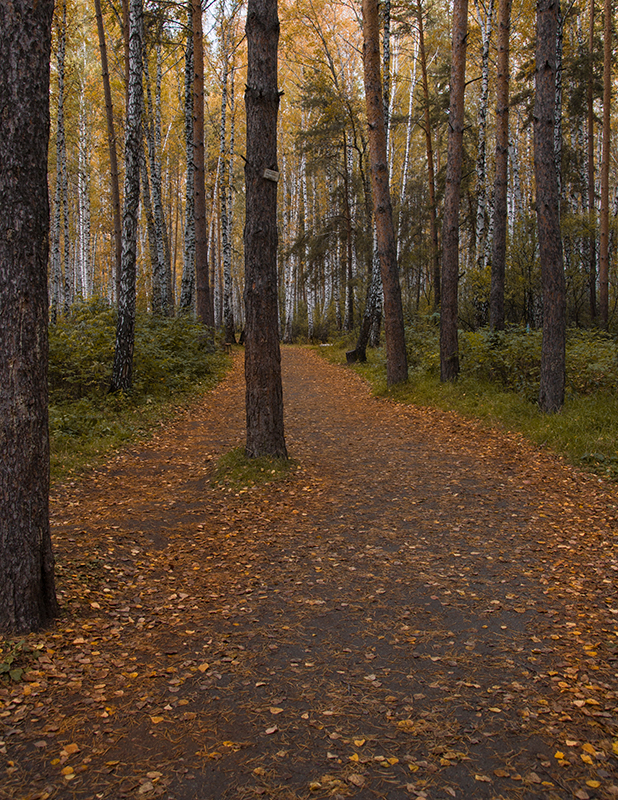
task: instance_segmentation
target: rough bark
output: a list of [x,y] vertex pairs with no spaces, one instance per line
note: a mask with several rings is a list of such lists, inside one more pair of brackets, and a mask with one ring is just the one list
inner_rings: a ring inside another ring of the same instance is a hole
[[136,262],[141,150],[142,146],[142,115],[143,107],[142,66],[143,15],[142,0],[130,0],[129,23],[129,48],[130,52],[128,106],[125,137],[125,173],[121,275],[114,362],[112,372],[111,391],[130,391],[132,386],[136,293]]
[[378,0],[363,0],[363,54],[365,90],[367,109],[369,151],[377,250],[380,263],[384,296],[384,325],[386,341],[387,381],[388,386],[407,381],[407,360],[401,295],[396,254],[396,247],[390,193],[387,156],[386,128],[380,71],[380,45]]
[[194,73],[193,56],[192,6],[190,1],[187,5],[188,30],[185,57],[185,87],[184,104],[185,126],[185,147],[187,168],[185,198],[185,216],[183,262],[183,269],[181,281],[181,292],[179,306],[181,312],[188,312],[192,310],[195,298],[195,228],[194,205],[194,152],[193,129],[193,77]]
[[0,107],[11,111],[0,115],[0,259],[0,448],[2,455],[0,470],[0,630],[7,633],[38,629],[52,619],[58,612],[54,586],[54,562],[51,546],[48,509],[49,463],[47,376],[47,330],[48,314],[47,273],[49,214],[47,183],[47,163],[49,132],[49,75],[53,0],[18,0],[0,5]]
[[493,24],[494,0],[490,0],[485,19],[482,18],[481,5],[478,0],[474,0],[481,29],[481,92],[479,100],[478,121],[478,148],[476,165],[477,183],[477,206],[475,230],[476,248],[476,263],[478,268],[482,270],[486,267],[486,241],[488,237],[487,214],[487,123],[489,92],[489,69],[490,43]]
[[206,326],[214,327],[214,310],[211,297],[208,262],[208,235],[206,215],[205,184],[204,121],[204,65],[202,11],[201,0],[192,0],[193,47],[194,78],[193,85],[193,132],[194,154],[194,200],[195,246],[196,301],[197,319]]
[[458,296],[459,258],[459,218],[463,141],[467,22],[468,0],[454,0],[452,20],[452,57],[450,89],[449,126],[442,240],[442,258],[440,347],[441,381],[451,381],[457,378],[459,371],[458,336]]
[[440,269],[436,202],[435,183],[435,176],[429,102],[429,95],[426,52],[425,46],[423,16],[421,0],[417,0],[417,15],[419,31],[419,54],[421,65],[423,96],[423,106],[428,178],[430,209],[430,232],[432,252],[432,273],[434,293],[434,309],[439,309],[441,302]]
[[511,0],[499,0],[498,13],[496,103],[496,143],[494,197],[494,221],[491,267],[490,308],[490,327],[495,330],[503,330],[505,326],[504,305],[504,296],[507,220],[508,157],[509,137],[509,51]]
[[595,320],[597,315],[597,306],[596,283],[597,273],[596,250],[596,242],[595,173],[594,150],[594,99],[593,95],[594,81],[594,69],[593,58],[595,46],[594,33],[594,19],[595,5],[594,0],[589,0],[588,54],[589,60],[587,82],[587,199],[590,233],[588,238],[589,280],[589,303],[591,320]]
[[244,233],[245,267],[245,304],[246,314],[245,347],[246,407],[247,436],[246,452],[249,457],[270,456],[287,457],[284,433],[282,384],[278,327],[277,266],[277,180],[278,176],[277,153],[277,121],[279,102],[277,83],[277,59],[279,28],[276,0],[249,0],[246,21],[248,56],[247,82],[245,96],[247,131],[247,153],[245,167],[246,201],[246,221]]
[[560,199],[555,154],[554,134],[556,107],[556,36],[560,0],[537,0],[537,32],[534,119],[534,158],[537,219],[543,293],[543,329],[539,407],[546,412],[557,412],[563,404],[565,376],[565,282],[560,224]]
[[117,299],[119,295],[122,248],[122,234],[119,180],[116,139],[111,91],[104,26],[100,0],[95,0],[95,10],[101,61],[101,67],[105,101],[108,145],[110,164],[110,180],[114,227],[115,281]]
[[612,5],[611,0],[604,0],[604,56],[603,79],[603,108],[601,178],[600,226],[599,247],[599,310],[600,320],[603,327],[607,327],[609,316],[608,289],[609,267],[609,176],[610,154],[611,121],[612,41]]

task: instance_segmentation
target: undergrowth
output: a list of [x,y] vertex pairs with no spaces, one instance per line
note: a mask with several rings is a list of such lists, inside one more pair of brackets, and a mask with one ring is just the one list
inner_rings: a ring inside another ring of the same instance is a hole
[[[409,366],[409,382],[387,391],[384,348],[367,349],[368,361],[353,368],[370,382],[376,394],[390,396],[400,402],[451,410],[472,418],[478,418],[490,425],[521,433],[540,446],[547,446],[567,458],[575,465],[614,480],[618,480],[618,345],[611,335],[598,331],[569,330],[567,341],[566,403],[559,414],[542,414],[536,403],[539,385],[541,332],[517,328],[496,334],[488,330],[460,333],[461,372],[457,382],[442,384],[439,379],[439,330],[434,318],[422,318],[406,329]],[[316,348],[324,356],[337,364],[345,360],[345,352],[354,348],[354,339],[348,336],[334,342],[332,346]]]
[[289,459],[265,456],[256,458],[250,458],[246,456],[244,447],[238,447],[225,454],[218,460],[213,480],[213,484],[230,489],[246,489],[287,477],[296,466],[294,461]]
[[61,479],[98,462],[109,452],[128,442],[141,437],[169,416],[174,408],[214,386],[229,366],[229,359],[215,344],[206,328],[189,317],[162,318],[138,312],[136,323],[133,382],[131,394],[109,393],[114,352],[116,321],[116,311],[101,301],[94,300],[76,305],[69,312],[49,328],[50,350],[49,371],[51,461],[52,479]]

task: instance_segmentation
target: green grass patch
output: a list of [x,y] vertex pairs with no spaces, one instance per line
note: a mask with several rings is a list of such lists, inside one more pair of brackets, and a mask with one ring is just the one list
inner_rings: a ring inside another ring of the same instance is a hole
[[[454,411],[466,417],[479,419],[490,426],[521,433],[537,445],[551,448],[577,466],[607,478],[618,480],[618,347],[612,336],[595,331],[570,331],[567,346],[567,389],[564,407],[559,414],[542,414],[536,403],[540,365],[540,332],[526,332],[519,329],[496,336],[487,331],[461,334],[461,376],[455,383],[441,383],[439,379],[439,356],[437,328],[424,324],[407,331],[410,377],[408,384],[386,390],[385,355],[382,349],[367,349],[368,362],[351,367],[370,383],[376,395],[389,396],[400,402]],[[345,352],[354,347],[354,341],[343,339],[326,348],[314,348],[332,363],[345,363]]]
[[287,478],[296,467],[295,462],[290,459],[271,457],[250,458],[246,456],[244,447],[238,447],[222,456],[217,463],[213,480],[213,484],[227,488],[231,490],[246,489]]
[[166,319],[138,313],[136,323],[133,391],[129,394],[109,394],[114,351],[116,320],[115,310],[100,300],[75,305],[68,314],[50,326],[50,360],[49,364],[51,471],[53,480],[64,479],[101,462],[109,453],[130,442],[146,437],[149,431],[165,422],[181,407],[215,386],[229,368],[231,361],[214,342],[206,329],[190,317]]

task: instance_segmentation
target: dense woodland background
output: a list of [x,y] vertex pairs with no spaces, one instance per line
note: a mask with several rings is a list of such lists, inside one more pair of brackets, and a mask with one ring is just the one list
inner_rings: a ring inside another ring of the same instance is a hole
[[[354,2],[281,2],[279,153],[279,290],[282,339],[322,340],[358,324],[364,307],[374,248],[362,71],[362,33],[359,7]],[[116,301],[113,207],[100,51],[94,3],[64,0],[56,4],[52,66],[52,136],[49,168],[52,209],[50,292],[53,319],[81,297]],[[403,303],[407,322],[436,311],[435,254],[431,231],[432,194],[440,227],[447,145],[451,31],[449,3],[407,1],[383,5],[383,82],[389,130],[388,152]],[[187,6],[180,3],[145,3],[144,138],[138,246],[138,307],[167,316],[193,306],[192,281],[194,242],[192,229],[190,124],[192,96],[187,83],[191,53]],[[562,57],[557,90],[560,114],[556,125],[568,323],[585,328],[598,322],[598,261],[604,14],[590,3],[564,3],[558,25]],[[232,0],[214,0],[204,13],[206,186],[209,264],[215,325],[223,327],[226,295],[237,334],[243,329],[244,103],[246,61],[244,4]],[[496,102],[496,8],[493,0],[476,0],[469,8],[460,247],[459,323],[464,332],[488,325],[493,214]],[[542,324],[543,309],[534,200],[532,108],[534,91],[535,4],[516,0],[512,7],[508,212],[505,302],[506,322],[537,330]],[[125,60],[121,3],[102,2],[121,190],[125,112]],[[610,161],[610,257],[608,326],[616,328],[615,237],[618,197],[615,160]],[[427,166],[430,151],[435,174],[433,192]]]

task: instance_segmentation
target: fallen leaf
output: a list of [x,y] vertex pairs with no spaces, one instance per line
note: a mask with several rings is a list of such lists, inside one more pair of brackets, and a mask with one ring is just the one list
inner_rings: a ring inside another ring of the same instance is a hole
[[151,716],[150,719],[153,725],[154,724],[158,724],[164,721],[164,717],[160,716]]
[[284,710],[284,709],[280,707],[270,707],[269,711],[270,711],[271,714],[276,715],[281,714]]
[[588,780],[587,782],[586,780],[586,785],[591,788],[597,788],[601,785],[600,781],[594,780]]
[[365,777],[360,774],[353,773],[347,777],[348,782],[355,786],[360,787],[364,785],[365,781]]
[[[203,673],[204,672],[206,672],[209,668],[209,663],[205,662],[198,666],[198,670]],[[264,684],[257,684],[258,686]]]
[[353,741],[354,745],[358,747],[362,747],[365,743],[367,741],[363,738],[364,739],[354,739]]
[[265,734],[269,735],[272,734],[273,734],[278,731],[278,730],[277,726],[271,726],[265,730]]
[[491,782],[491,778],[487,776],[478,774],[475,774],[475,780],[482,782]]

